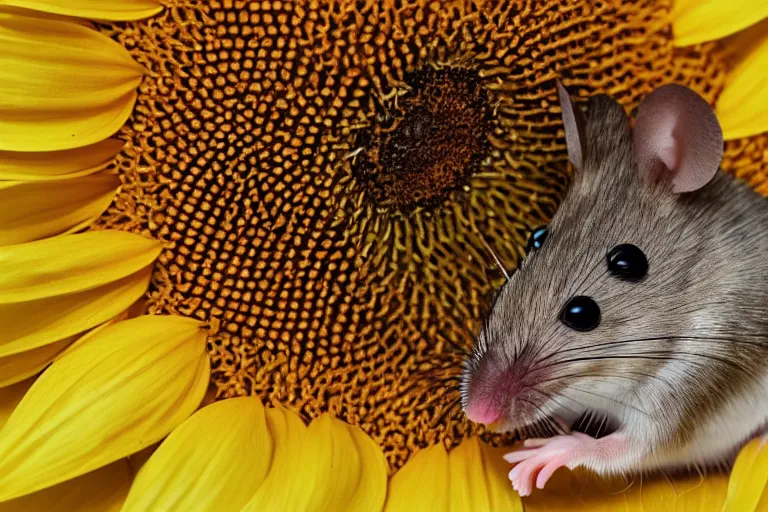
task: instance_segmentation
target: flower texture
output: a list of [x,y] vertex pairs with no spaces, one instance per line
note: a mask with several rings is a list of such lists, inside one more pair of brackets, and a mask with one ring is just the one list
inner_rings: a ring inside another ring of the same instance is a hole
[[503,281],[489,247],[508,270],[520,263],[529,233],[552,217],[570,178],[554,79],[560,77],[578,99],[600,92],[613,94],[630,111],[651,90],[667,81],[687,84],[716,106],[728,141],[723,168],[768,194],[767,73],[766,9],[748,2],[632,1],[415,2],[236,0],[115,0],[0,0],[0,320],[0,510],[225,510],[486,511],[602,509],[758,510],[768,476],[762,439],[747,444],[729,475],[606,481],[578,471],[557,473],[548,488],[522,501],[510,487],[501,455],[514,437],[493,435],[465,420],[459,406],[458,374],[494,291]]

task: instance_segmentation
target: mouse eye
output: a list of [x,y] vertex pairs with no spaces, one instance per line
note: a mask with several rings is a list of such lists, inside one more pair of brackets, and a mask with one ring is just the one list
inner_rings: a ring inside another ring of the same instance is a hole
[[630,244],[621,244],[613,248],[607,255],[607,261],[609,272],[616,277],[629,281],[638,281],[644,278],[647,274],[649,266],[646,256],[641,249],[634,245]]
[[549,230],[547,226],[543,226],[535,229],[531,234],[528,241],[526,249],[526,253],[528,253],[532,250],[537,250],[541,248],[545,241],[548,235]]
[[560,320],[569,328],[579,331],[590,331],[594,329],[599,325],[601,316],[599,305],[591,297],[583,296],[574,296],[567,301],[560,315]]

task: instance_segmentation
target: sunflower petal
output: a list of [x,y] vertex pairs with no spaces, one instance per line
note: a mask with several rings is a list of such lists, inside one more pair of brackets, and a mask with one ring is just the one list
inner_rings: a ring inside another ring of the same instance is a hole
[[199,322],[179,317],[144,316],[110,325],[76,342],[37,379],[0,432],[0,502],[28,494],[89,472],[135,452],[159,440],[184,421],[197,407],[205,393],[208,384],[210,368],[205,348],[206,333]]
[[481,442],[476,436],[466,440],[449,454],[450,481],[449,490],[450,511],[455,512],[492,512],[503,510],[511,512],[523,510],[520,498],[512,488],[507,476],[508,468],[502,457],[504,450],[494,449]]
[[0,275],[0,304],[28,301],[88,290],[127,276],[149,265],[160,254],[162,243],[133,234],[117,231],[103,231],[71,235],[0,248],[0,267],[3,271]]
[[267,472],[271,461],[272,446],[261,401],[256,397],[241,397],[216,402],[199,410],[168,436],[139,472],[122,511],[169,510],[239,510],[255,493]]
[[[7,387],[37,374],[62,354],[80,338],[85,337],[82,333],[37,348],[0,357],[0,387]],[[87,335],[91,335],[113,323],[124,320],[127,316],[127,308],[109,320],[87,333]],[[147,272],[147,278],[145,284],[140,290],[144,290],[149,277]]]
[[[495,511],[502,510],[513,512],[523,510],[521,500],[511,487],[507,478],[508,469],[502,458],[503,450],[487,446],[475,437],[467,439],[447,455],[442,443],[422,450],[393,477],[386,508],[387,512],[414,510],[448,511],[455,512]],[[429,474],[431,479],[426,480],[421,476]]]
[[706,477],[694,476],[677,478],[671,481],[662,476],[651,479],[636,477],[626,481],[620,478],[603,479],[583,470],[571,471],[561,469],[556,472],[543,490],[535,490],[532,495],[523,499],[523,505],[526,512],[555,511],[613,512],[617,510],[645,512],[657,510],[687,512],[706,512],[719,509],[724,500],[727,487],[727,475],[711,475]]
[[274,512],[293,511],[300,512],[312,510],[309,506],[318,471],[318,461],[315,455],[317,447],[308,443],[308,430],[299,416],[283,407],[266,409],[266,421],[274,446],[272,460],[267,477],[252,498],[241,512]]
[[37,374],[49,364],[70,345],[77,339],[77,335],[57,342],[46,345],[27,351],[0,357],[0,387],[9,386]]
[[736,48],[729,48],[738,61],[728,75],[726,84],[715,105],[715,110],[723,130],[724,138],[730,140],[747,137],[768,131],[768,75],[765,71],[768,66],[768,19],[756,26],[733,38],[732,44]]
[[0,429],[1,429],[34,382],[35,378],[31,378],[8,387],[0,388]]
[[386,464],[381,450],[362,431],[324,413],[310,424],[307,431],[308,443],[320,447],[316,453],[318,474],[321,478],[316,480],[310,503],[309,510],[339,510],[345,508],[358,511],[378,511],[382,509],[386,494]]
[[79,148],[57,151],[32,153],[26,152],[0,151],[0,179],[28,181],[68,179],[93,174],[107,167],[124,146],[122,141],[115,139],[107,139],[95,144]]
[[113,175],[104,174],[95,176],[88,176],[60,182],[0,182],[0,246],[5,245],[19,244],[57,235],[89,224],[105,211],[114,197],[120,185],[120,179]]
[[130,487],[131,475],[129,467],[126,460],[122,459],[89,473],[46,489],[0,504],[0,512],[119,512]]
[[362,512],[371,511],[382,511],[386,498],[387,491],[388,469],[384,455],[380,447],[360,428],[335,420],[346,428],[355,445],[362,467],[357,486],[348,503],[352,504],[354,509]]
[[733,34],[758,22],[768,16],[768,2],[756,2],[752,0],[674,0],[671,15],[674,37],[674,43],[678,46],[686,46],[714,40]]
[[728,479],[726,475],[713,474],[705,477],[697,475],[673,479],[672,483],[663,477],[648,481],[644,481],[642,487],[635,485],[628,494],[634,499],[629,502],[634,504],[636,510],[665,510],[683,512],[707,512],[713,510],[719,510],[724,501],[727,491]]
[[448,455],[442,444],[438,444],[420,451],[393,476],[390,483],[385,512],[409,512],[415,510],[430,512],[443,512],[450,509],[450,492],[449,488],[450,474]]
[[764,491],[768,485],[768,441],[764,436],[753,440],[742,449],[737,458],[729,480],[727,496],[721,512],[750,512],[766,509],[758,507],[768,494]]
[[54,151],[84,146],[98,142],[114,134],[129,116],[137,96],[136,90],[144,71],[120,45],[98,32],[76,24],[0,12],[0,47],[4,48],[0,56],[0,151]]
[[0,0],[0,5],[5,5],[62,15],[79,17],[99,20],[122,21],[129,21],[141,19],[153,16],[162,10],[162,6],[152,0],[122,0],[118,2],[107,2],[96,0]]
[[116,281],[87,291],[49,298],[18,303],[0,304],[0,325],[4,325],[0,332],[0,357],[27,352],[78,334],[109,320],[131,306],[147,289],[151,275],[152,266],[148,266],[138,272]]
[[536,490],[529,496],[522,499],[525,512],[553,512],[566,511],[613,512],[617,510],[624,510],[628,512],[639,510],[636,505],[630,506],[625,490],[630,488],[629,484],[618,479],[604,480],[582,470],[570,471],[566,469],[558,469],[547,483],[543,490]]

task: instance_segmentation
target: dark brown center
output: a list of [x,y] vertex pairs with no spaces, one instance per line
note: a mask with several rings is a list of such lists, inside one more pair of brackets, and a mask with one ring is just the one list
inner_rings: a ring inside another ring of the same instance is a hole
[[405,79],[409,89],[386,108],[376,124],[358,136],[357,144],[362,150],[352,167],[354,175],[368,192],[376,206],[407,212],[419,207],[428,209],[437,206],[453,192],[468,184],[469,177],[478,170],[489,149],[488,136],[491,129],[491,110],[488,95],[476,73],[458,68],[447,68],[436,70],[429,68],[413,73]]

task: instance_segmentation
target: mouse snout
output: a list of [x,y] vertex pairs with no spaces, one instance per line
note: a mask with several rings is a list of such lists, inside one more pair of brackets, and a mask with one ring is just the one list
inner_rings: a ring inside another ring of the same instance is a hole
[[500,406],[492,400],[478,398],[476,399],[470,399],[466,409],[466,415],[468,419],[476,423],[488,425],[497,422],[501,417],[503,413],[502,407]]
[[501,369],[485,367],[480,369],[469,380],[469,391],[467,397],[465,412],[468,419],[476,423],[487,425],[499,423],[506,423],[513,411],[516,397],[521,389],[521,383],[516,371],[510,368],[502,370]]

